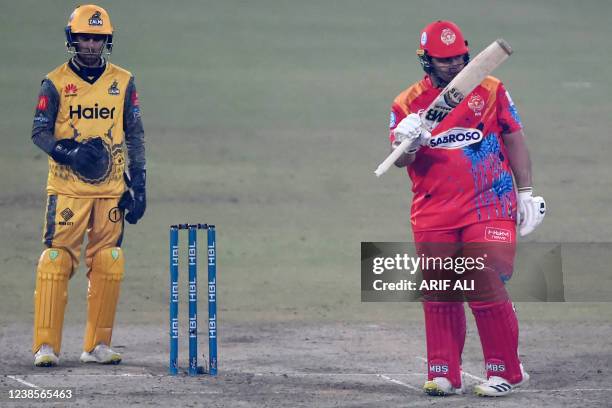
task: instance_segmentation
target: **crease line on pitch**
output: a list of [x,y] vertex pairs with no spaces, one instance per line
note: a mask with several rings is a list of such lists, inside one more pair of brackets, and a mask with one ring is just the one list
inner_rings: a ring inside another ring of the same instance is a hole
[[31,388],[40,389],[41,389],[41,387],[37,385],[24,380],[16,376],[10,375],[6,375],[6,377],[14,380],[18,382]]
[[418,392],[422,392],[421,391],[420,389],[416,387],[398,380],[388,376],[384,374],[376,374],[376,376],[390,382],[410,389]]
[[258,372],[254,373],[249,373],[256,376],[297,376],[295,377],[304,376],[311,376],[332,377],[336,376],[340,377],[345,376],[376,376],[380,375],[395,376],[420,376],[423,374],[415,373],[392,373],[360,372],[293,372],[271,372],[267,373]]

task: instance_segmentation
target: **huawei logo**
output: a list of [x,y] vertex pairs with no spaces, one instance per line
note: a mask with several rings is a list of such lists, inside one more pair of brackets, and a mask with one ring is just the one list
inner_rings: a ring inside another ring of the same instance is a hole
[[64,94],[66,97],[71,96],[76,96],[77,94],[77,86],[71,83],[69,84],[67,84],[64,89]]

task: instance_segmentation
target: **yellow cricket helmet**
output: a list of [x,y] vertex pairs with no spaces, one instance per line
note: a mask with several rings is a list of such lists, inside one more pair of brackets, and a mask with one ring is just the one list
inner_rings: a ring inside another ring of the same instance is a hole
[[66,39],[66,45],[69,51],[74,53],[76,49],[75,44],[74,34],[89,34],[106,35],[106,44],[107,54],[111,54],[113,43],[113,27],[109,15],[105,9],[96,5],[90,4],[78,6],[71,14],[69,18],[68,23],[65,29]]

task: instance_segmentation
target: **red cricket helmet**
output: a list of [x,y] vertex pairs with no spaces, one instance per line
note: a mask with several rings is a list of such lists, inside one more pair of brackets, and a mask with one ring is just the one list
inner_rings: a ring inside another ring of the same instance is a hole
[[447,58],[462,55],[466,55],[466,64],[469,60],[469,52],[468,43],[465,39],[459,27],[454,23],[450,21],[443,21],[439,20],[429,24],[421,31],[419,47],[417,50],[417,55],[421,64],[427,73],[431,73],[431,57],[440,58]]

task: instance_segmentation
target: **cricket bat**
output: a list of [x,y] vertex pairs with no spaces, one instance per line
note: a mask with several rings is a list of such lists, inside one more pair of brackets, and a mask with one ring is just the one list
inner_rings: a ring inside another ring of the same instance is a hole
[[[421,114],[421,118],[424,122],[424,115],[431,109],[436,107],[436,105],[445,103],[453,109],[469,94],[495,69],[509,57],[513,52],[511,47],[504,39],[497,39],[482,51],[462,69],[453,80],[444,88],[440,94]],[[390,154],[378,167],[374,172],[378,178],[387,171],[397,160],[408,146],[411,141],[407,140],[396,147]],[[424,127],[429,131],[434,129]]]

